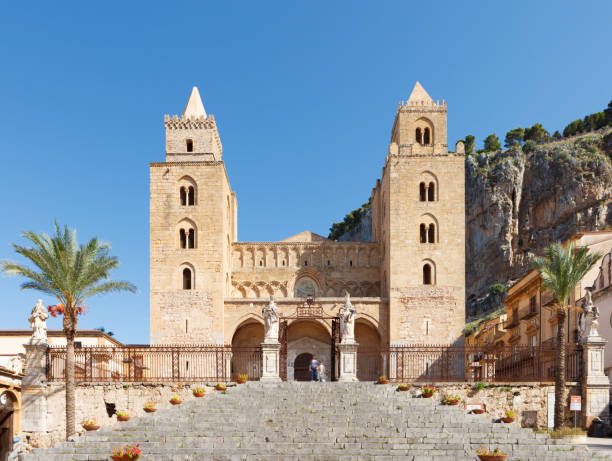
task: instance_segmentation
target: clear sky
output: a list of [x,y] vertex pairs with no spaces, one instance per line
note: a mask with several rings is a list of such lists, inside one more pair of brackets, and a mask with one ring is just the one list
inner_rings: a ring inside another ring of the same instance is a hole
[[[10,242],[19,242],[22,229],[51,232],[54,219],[77,229],[81,240],[96,236],[111,243],[122,264],[114,276],[135,282],[140,293],[111,295],[88,300],[89,311],[79,325],[84,328],[103,326],[115,332],[119,340],[130,343],[148,343],[149,207],[148,162],[164,160],[163,114],[180,114],[193,84],[198,86],[207,112],[214,114],[220,131],[229,178],[239,200],[239,240],[278,240],[307,229],[326,236],[330,225],[367,200],[383,165],[397,104],[407,97],[418,79],[433,98],[448,101],[448,139],[450,147],[467,134],[475,134],[479,148],[485,136],[495,131],[502,139],[507,130],[540,122],[551,132],[584,115],[603,109],[612,97],[612,39],[610,35],[611,1],[534,1],[484,2],[392,2],[151,2],[5,2],[0,8],[0,146],[2,158],[0,188],[0,259],[14,259]],[[39,296],[49,305],[56,300],[32,291],[21,292],[17,278],[0,277],[0,328],[28,328],[27,315]],[[59,319],[51,319],[50,328],[61,328]]]

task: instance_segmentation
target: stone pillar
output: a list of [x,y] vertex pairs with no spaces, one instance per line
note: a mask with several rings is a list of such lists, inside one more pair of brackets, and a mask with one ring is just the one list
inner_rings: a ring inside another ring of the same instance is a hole
[[347,342],[338,344],[340,369],[338,381],[343,382],[353,382],[358,381],[356,374],[357,368],[357,355],[358,343],[354,342]]
[[260,381],[263,382],[281,382],[279,371],[280,355],[280,350],[281,344],[278,342],[261,342],[263,365]]
[[48,345],[46,341],[42,340],[30,340],[30,342],[24,345],[26,352],[26,373],[22,381],[22,401],[21,424],[21,430],[25,432],[47,432],[46,418],[47,410],[46,385],[47,383],[46,370],[46,356]]
[[598,417],[604,419],[609,416],[609,401],[610,383],[609,379],[604,372],[604,348],[607,341],[598,335],[585,337],[582,343],[583,351],[583,359],[582,394],[582,411],[583,427],[588,428],[592,423],[594,418]]

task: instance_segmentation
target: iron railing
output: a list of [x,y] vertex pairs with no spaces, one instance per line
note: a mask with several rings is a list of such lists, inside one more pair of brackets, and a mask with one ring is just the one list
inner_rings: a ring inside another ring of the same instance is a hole
[[[228,381],[236,378],[238,374],[247,374],[250,380],[258,380],[261,375],[261,347],[239,347],[211,345],[174,345],[168,346],[84,347],[75,349],[75,382],[183,382]],[[47,376],[49,381],[65,381],[66,347],[49,347],[47,357]]]
[[[410,345],[406,346],[394,346],[384,349],[358,348],[357,375],[360,380],[374,380],[383,375],[396,382],[479,382],[553,382],[556,364],[556,349],[548,347],[530,346],[521,346],[497,348],[436,345]],[[566,381],[578,381],[582,374],[582,353],[580,347],[568,346],[566,357]]]

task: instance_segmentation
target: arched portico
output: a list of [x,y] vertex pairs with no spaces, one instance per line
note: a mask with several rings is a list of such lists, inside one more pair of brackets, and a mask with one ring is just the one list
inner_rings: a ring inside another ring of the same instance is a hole
[[323,362],[328,374],[331,366],[331,337],[329,326],[322,320],[309,319],[307,320],[295,320],[288,324],[287,333],[287,380],[308,380],[308,374],[303,371],[303,364],[299,363],[296,371],[296,359],[299,357],[303,359],[306,354],[314,355],[318,360]]

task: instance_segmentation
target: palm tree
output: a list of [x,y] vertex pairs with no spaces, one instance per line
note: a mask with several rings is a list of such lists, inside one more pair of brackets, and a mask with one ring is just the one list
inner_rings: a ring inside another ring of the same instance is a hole
[[5,274],[21,276],[28,279],[21,284],[21,289],[34,289],[53,296],[58,299],[59,313],[63,313],[63,329],[67,339],[66,354],[66,438],[75,434],[75,365],[74,340],[78,322],[78,314],[83,313],[83,300],[98,294],[119,291],[136,292],[136,286],[126,281],[109,281],[109,272],[119,266],[118,259],[109,255],[110,246],[93,238],[85,245],[78,245],[75,230],[70,230],[65,226],[63,232],[55,221],[55,236],[39,234],[29,231],[23,232],[22,236],[31,243],[32,247],[28,248],[15,244],[11,244],[16,252],[34,264],[35,268],[31,268],[26,265],[5,261],[0,262],[0,268]]
[[588,254],[588,247],[576,248],[574,242],[570,242],[564,247],[560,242],[556,242],[544,249],[544,256],[534,258],[532,264],[540,273],[543,288],[551,292],[556,299],[557,331],[557,342],[555,378],[555,393],[554,430],[560,429],[563,424],[565,404],[566,354],[566,337],[564,325],[571,296],[577,286],[586,274],[597,262],[602,256],[598,254]]

